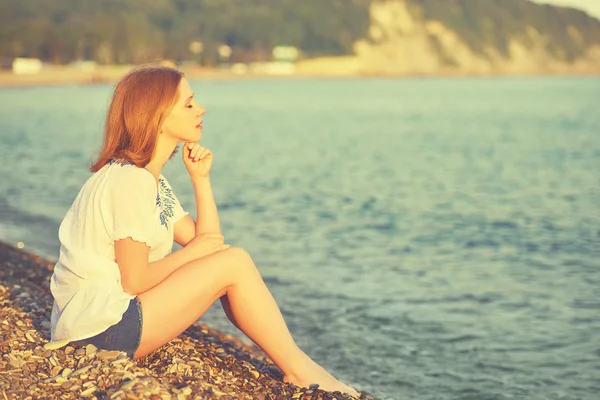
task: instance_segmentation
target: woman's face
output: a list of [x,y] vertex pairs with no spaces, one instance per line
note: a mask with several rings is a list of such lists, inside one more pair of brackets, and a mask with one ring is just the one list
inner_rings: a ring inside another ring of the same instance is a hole
[[175,139],[179,142],[196,142],[200,140],[202,136],[202,115],[206,112],[201,106],[197,104],[193,97],[193,93],[187,80],[183,77],[178,87],[179,96],[170,113],[165,120],[162,127],[162,135],[167,135]]

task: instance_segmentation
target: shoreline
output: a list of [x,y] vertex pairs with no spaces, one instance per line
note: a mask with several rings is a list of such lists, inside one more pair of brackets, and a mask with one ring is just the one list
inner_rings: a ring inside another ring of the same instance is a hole
[[[455,78],[541,77],[600,77],[600,73],[541,73],[496,73],[482,74],[463,72],[415,73],[400,74],[386,73],[365,73],[352,68],[348,69],[326,68],[319,69],[302,67],[301,63],[294,74],[272,74],[256,72],[251,72],[243,74],[235,74],[227,70],[216,68],[190,67],[180,67],[190,81],[211,80],[242,80],[265,79],[370,79]],[[116,82],[130,70],[133,66],[102,66],[89,70],[57,66],[55,67],[47,68],[36,74],[26,75],[17,75],[8,70],[0,70],[0,88],[46,87],[72,85],[112,84]]]
[[[336,392],[332,393],[315,388],[300,388],[292,384],[283,382],[283,374],[258,347],[249,345],[234,337],[212,329],[197,322],[176,338],[144,358],[136,361],[117,351],[99,350],[90,345],[79,348],[71,345],[54,350],[48,350],[43,347],[49,340],[49,323],[52,304],[49,283],[54,263],[43,258],[0,241],[0,343],[0,350],[4,356],[0,360],[0,396],[5,399],[63,398],[118,399],[140,398],[163,399],[209,398],[247,400],[286,399],[339,400],[351,398]],[[374,399],[370,395],[363,393],[360,399]]]

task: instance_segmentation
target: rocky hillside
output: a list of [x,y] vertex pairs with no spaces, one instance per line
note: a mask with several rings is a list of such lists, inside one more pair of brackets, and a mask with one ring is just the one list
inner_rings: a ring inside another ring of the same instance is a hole
[[[600,21],[579,10],[539,4],[526,0],[254,0],[139,0],[133,1],[95,0],[27,0],[1,0],[0,5],[0,68],[16,57],[34,57],[56,65],[67,64],[80,60],[90,60],[102,65],[136,64],[158,59],[169,59],[181,63],[199,63],[205,66],[216,66],[222,62],[243,63],[270,61],[274,46],[287,45],[301,49],[304,61],[298,65],[299,73],[343,75],[354,74],[465,74],[600,73]],[[223,45],[229,46],[229,56],[221,56]]]
[[600,21],[579,10],[537,4],[526,0],[444,0],[373,0],[370,5],[370,27],[367,37],[356,42],[354,47],[356,58],[353,64],[359,73],[424,75],[433,74],[554,74],[569,73],[592,74],[600,73]]

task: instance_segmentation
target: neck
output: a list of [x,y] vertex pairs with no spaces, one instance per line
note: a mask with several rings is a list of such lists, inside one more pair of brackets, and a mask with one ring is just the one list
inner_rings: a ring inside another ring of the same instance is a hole
[[147,164],[145,168],[154,175],[155,179],[159,180],[158,179],[162,168],[166,163],[172,155],[175,149],[178,144],[178,142],[172,139],[165,137],[167,135],[159,135],[153,157],[152,157],[151,161]]

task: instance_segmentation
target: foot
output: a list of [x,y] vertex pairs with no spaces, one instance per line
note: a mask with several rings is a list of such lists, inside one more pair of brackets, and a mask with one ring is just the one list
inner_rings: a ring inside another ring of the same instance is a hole
[[350,386],[336,379],[323,368],[310,359],[308,359],[305,368],[302,369],[301,373],[291,374],[287,374],[283,377],[285,382],[289,382],[301,387],[308,387],[313,384],[319,384],[319,389],[332,392],[337,391],[344,393],[356,398],[360,398],[360,393]]

